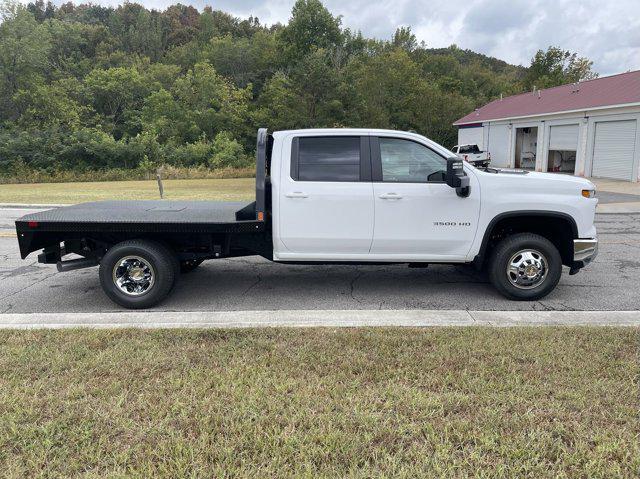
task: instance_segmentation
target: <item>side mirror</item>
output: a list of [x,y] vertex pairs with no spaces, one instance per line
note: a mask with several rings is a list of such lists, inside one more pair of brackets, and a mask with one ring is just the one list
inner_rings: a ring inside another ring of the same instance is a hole
[[457,196],[466,197],[469,195],[470,187],[470,182],[469,178],[464,171],[463,160],[457,157],[447,159],[447,170],[445,178],[446,185],[456,189]]

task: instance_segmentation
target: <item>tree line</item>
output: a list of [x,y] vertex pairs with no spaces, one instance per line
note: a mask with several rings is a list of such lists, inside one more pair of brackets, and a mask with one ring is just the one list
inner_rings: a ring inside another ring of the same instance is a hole
[[201,11],[178,3],[160,12],[132,2],[115,7],[67,3],[57,7],[41,0],[25,5],[13,0],[0,2],[0,175],[6,177],[27,170],[53,172],[63,170],[150,169],[161,163],[178,167],[238,168],[251,166],[256,127],[265,126],[272,130],[314,127],[374,127],[416,131],[450,147],[458,136],[452,122],[475,108],[500,96],[594,77],[590,61],[556,47],[537,53],[528,69],[456,47],[434,49],[418,42],[409,27],[399,27],[389,40],[372,39],[342,26],[341,18],[328,11],[319,0],[297,0],[287,24],[264,25],[256,18],[240,19],[208,7]]

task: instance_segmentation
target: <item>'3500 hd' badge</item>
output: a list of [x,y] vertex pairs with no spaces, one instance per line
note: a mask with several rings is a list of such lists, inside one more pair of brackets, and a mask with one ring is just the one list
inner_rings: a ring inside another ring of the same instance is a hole
[[451,227],[460,226],[471,226],[471,222],[447,222],[435,221],[433,222],[434,226],[453,226]]

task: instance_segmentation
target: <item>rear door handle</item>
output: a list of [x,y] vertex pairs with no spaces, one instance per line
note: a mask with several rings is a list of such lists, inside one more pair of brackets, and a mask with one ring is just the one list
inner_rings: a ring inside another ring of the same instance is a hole
[[384,199],[391,199],[393,200],[402,199],[402,196],[395,193],[386,193],[380,195],[379,198]]
[[293,192],[285,194],[285,197],[290,198],[307,198],[308,196],[306,193],[302,192]]

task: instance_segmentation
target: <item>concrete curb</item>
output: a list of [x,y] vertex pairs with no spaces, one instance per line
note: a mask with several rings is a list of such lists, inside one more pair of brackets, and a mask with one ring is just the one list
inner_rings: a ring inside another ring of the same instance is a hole
[[204,312],[152,312],[54,313],[0,314],[0,329],[4,329],[135,328],[149,329],[164,328],[251,328],[274,327],[406,327],[478,326],[499,327],[530,326],[589,326],[640,327],[640,311],[526,311],[406,310],[285,310],[281,311],[226,311]]
[[70,206],[73,204],[33,204],[11,203],[2,203],[0,206],[1,209],[51,209],[58,208],[66,206]]

